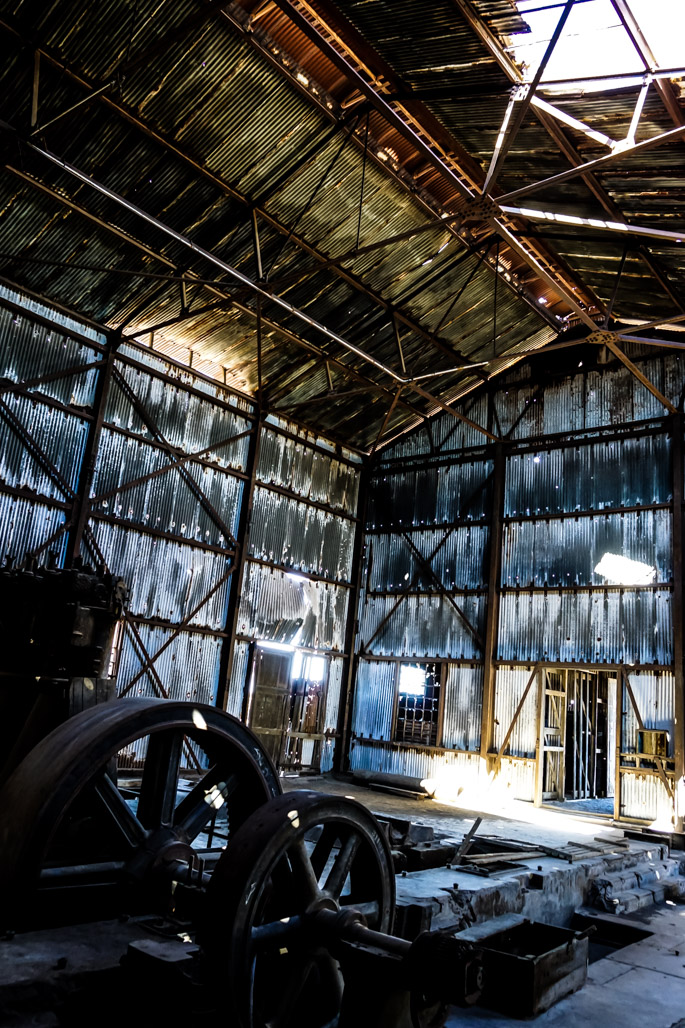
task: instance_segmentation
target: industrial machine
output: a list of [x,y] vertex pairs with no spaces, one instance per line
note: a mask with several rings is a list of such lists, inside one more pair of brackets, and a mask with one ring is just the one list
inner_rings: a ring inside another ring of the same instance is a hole
[[[93,938],[131,924],[149,935],[125,945],[112,975],[89,986],[86,974],[60,1015],[63,1025],[92,1023],[95,1002],[99,1025],[120,1023],[124,1002],[128,1024],[156,1023],[140,1011],[141,995],[157,1012],[184,1012],[190,1025],[215,1012],[237,1028],[319,1028],[355,1025],[430,1026],[443,1024],[447,1004],[468,1004],[478,999],[483,981],[478,949],[447,935],[427,932],[412,940],[393,937],[394,867],[388,839],[372,814],[355,801],[305,791],[282,794],[278,774],[256,737],[238,720],[212,706],[148,697],[106,699],[107,692],[74,714],[74,680],[100,680],[121,585],[80,568],[77,572],[5,573],[0,588],[28,598],[32,609],[45,611],[45,595],[51,595],[62,644],[52,632],[52,651],[34,646],[39,628],[23,644],[24,661],[5,672],[5,684],[17,675],[33,693],[25,721],[38,733],[35,705],[66,717],[28,749],[25,742],[0,791],[1,961],[12,961],[12,940],[36,939],[86,923]],[[5,613],[3,627],[19,633],[24,622]]]

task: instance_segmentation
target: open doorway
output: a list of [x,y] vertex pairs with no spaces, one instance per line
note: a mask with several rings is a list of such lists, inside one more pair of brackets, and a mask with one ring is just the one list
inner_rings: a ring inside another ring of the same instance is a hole
[[614,812],[617,705],[617,679],[610,672],[572,668],[542,669],[540,715],[541,719],[539,763],[539,802],[577,811],[583,811],[611,816]]
[[304,652],[293,647],[257,644],[253,648],[247,684],[244,719],[256,734],[278,768],[282,770],[305,771],[318,771],[320,767],[329,661],[325,655]]

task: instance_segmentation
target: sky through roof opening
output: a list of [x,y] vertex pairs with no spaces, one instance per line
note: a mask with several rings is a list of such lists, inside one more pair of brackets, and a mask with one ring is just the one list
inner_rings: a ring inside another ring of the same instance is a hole
[[[542,76],[542,83],[559,81],[574,82],[589,77],[634,74],[639,82],[647,70],[610,0],[576,0],[560,38]],[[685,0],[629,0],[629,8],[655,58],[657,70],[682,70],[685,65]],[[518,0],[517,8],[532,31],[511,36],[510,52],[519,65],[523,64],[525,77],[529,81],[533,78],[565,5],[559,0]],[[583,83],[583,90],[603,90],[627,82],[606,80],[598,83]]]

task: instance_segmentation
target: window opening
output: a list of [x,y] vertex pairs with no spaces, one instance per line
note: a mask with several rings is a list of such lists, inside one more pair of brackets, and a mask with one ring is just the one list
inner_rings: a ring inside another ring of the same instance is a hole
[[404,663],[399,665],[398,697],[395,732],[395,741],[423,745],[437,746],[439,726],[441,665],[437,663],[414,664]]
[[[605,90],[612,87],[611,75],[634,75],[637,83],[645,72],[644,65],[610,0],[577,0],[542,77],[541,84],[554,83],[554,90],[563,91],[564,80],[570,84],[592,77],[602,76],[603,81],[583,82],[584,90]],[[676,70],[684,68],[682,41],[685,32],[685,4],[680,0],[630,0],[630,10],[657,61],[657,69]],[[510,51],[528,81],[532,80],[554,31],[563,6],[558,0],[518,0],[517,9],[531,31],[509,35]]]

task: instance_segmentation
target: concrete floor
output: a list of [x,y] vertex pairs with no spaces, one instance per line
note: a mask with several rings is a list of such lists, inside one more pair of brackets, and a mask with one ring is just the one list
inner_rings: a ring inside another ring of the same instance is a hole
[[429,799],[419,799],[365,786],[359,783],[323,776],[291,776],[280,779],[284,790],[307,789],[339,796],[349,796],[362,803],[374,812],[427,824],[451,837],[461,839],[479,815],[483,820],[478,834],[529,842],[561,845],[587,842],[599,834],[618,840],[623,838],[623,832],[611,827],[611,821],[598,815],[573,814],[562,808],[536,808],[530,803],[514,800],[481,806],[477,809],[469,809]]
[[[629,915],[632,921],[638,920],[655,935],[616,951],[589,966],[587,983],[576,993],[562,1000],[530,1022],[544,1027],[567,1028],[584,1025],[606,1028],[685,1028],[685,904],[669,902]],[[555,846],[592,841],[597,835],[618,840],[623,838],[623,831],[613,828],[603,817],[576,815],[550,808],[536,809],[532,805],[515,801],[486,810],[470,810],[430,800],[421,800],[372,789],[356,783],[321,776],[283,779],[284,790],[303,788],[353,797],[376,813],[409,819],[425,824],[460,840],[479,816],[484,818],[478,834]],[[477,1007],[465,1010],[454,1008],[447,1023],[449,1027],[472,1025],[506,1026],[517,1023],[514,1019]],[[455,871],[437,870],[418,874],[468,878]],[[409,877],[398,881],[400,892],[410,887]],[[469,885],[474,888],[479,880],[469,878]],[[556,863],[546,857],[544,865]]]
[[[685,905],[655,907],[642,913],[640,920],[655,935],[624,948],[589,966],[587,982],[578,992],[562,1000],[545,1012],[528,1022],[546,1028],[575,1028],[581,1026],[608,1028],[685,1028]],[[488,1025],[492,1028],[503,1028],[517,1022],[500,1014],[474,1007],[467,1010],[453,1010],[447,1022],[447,1027]],[[631,921],[639,917],[633,913]]]

